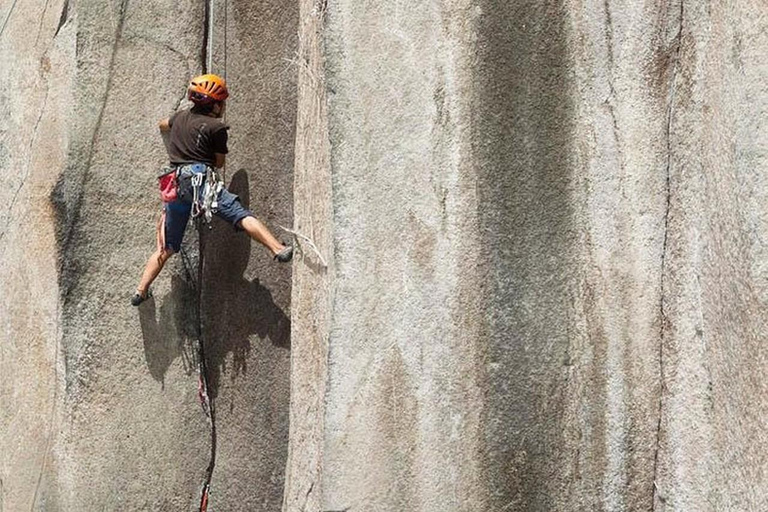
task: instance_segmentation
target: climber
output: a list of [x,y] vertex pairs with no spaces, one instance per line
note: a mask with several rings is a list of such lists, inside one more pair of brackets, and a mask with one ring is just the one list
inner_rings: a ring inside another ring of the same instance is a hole
[[[278,262],[290,262],[293,256],[293,247],[284,245],[248,210],[241,205],[238,197],[227,190],[218,180],[213,169],[223,167],[227,153],[228,127],[221,119],[224,112],[228,91],[224,80],[212,73],[193,78],[188,88],[188,98],[193,104],[192,108],[179,111],[159,123],[160,132],[169,133],[168,151],[170,163],[167,173],[161,177],[161,195],[164,201],[162,214],[157,230],[158,247],[148,260],[135,294],[131,300],[132,305],[138,306],[151,295],[149,287],[170,257],[180,250],[186,225],[191,214],[217,215],[265,246]],[[208,196],[205,204],[203,194]]]

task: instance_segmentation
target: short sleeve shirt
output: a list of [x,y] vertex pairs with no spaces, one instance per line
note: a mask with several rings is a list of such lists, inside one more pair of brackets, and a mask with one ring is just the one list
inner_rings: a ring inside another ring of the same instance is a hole
[[210,164],[215,163],[215,153],[227,154],[228,150],[227,146],[229,126],[224,123],[219,119],[199,112],[193,108],[175,113],[169,120],[171,129],[168,149],[169,159],[172,164],[189,164],[198,162]]

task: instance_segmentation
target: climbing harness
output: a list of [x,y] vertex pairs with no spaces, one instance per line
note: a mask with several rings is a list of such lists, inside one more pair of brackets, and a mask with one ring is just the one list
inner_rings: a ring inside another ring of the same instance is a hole
[[210,226],[214,214],[219,210],[219,197],[224,188],[224,182],[210,165],[200,163],[179,166],[176,170],[176,198],[191,203],[191,215],[194,220],[203,221]]

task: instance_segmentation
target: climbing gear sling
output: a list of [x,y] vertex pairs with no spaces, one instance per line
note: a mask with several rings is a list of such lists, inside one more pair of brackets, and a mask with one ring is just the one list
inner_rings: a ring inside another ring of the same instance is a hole
[[224,183],[213,168],[209,165],[201,163],[184,165],[178,167],[179,197],[182,201],[191,203],[191,214],[193,219],[202,219],[209,225],[213,216],[218,210],[219,197],[224,187]]

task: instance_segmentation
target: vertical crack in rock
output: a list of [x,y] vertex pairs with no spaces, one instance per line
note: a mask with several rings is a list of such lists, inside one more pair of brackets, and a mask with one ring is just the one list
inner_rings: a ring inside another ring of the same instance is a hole
[[[50,92],[50,81],[46,76],[45,94],[39,114],[34,126],[28,147],[28,153],[25,165],[24,173],[22,177],[21,182],[14,192],[14,194],[7,208],[5,225],[10,225],[12,212],[14,207],[30,173],[31,159],[32,161],[34,147],[37,140],[38,130],[46,110]],[[51,49],[55,43],[56,37],[58,34],[58,28],[48,47],[42,55],[42,59],[47,60]],[[48,2],[47,0],[41,18],[41,28],[42,26],[42,19],[48,7]],[[6,229],[0,233],[0,242],[6,234]],[[40,29],[38,29],[38,36],[39,38]]]
[[[75,189],[76,196],[72,202],[71,215],[68,213],[57,237],[60,249],[60,267],[58,273],[61,282],[60,293],[63,298],[69,294],[70,289],[74,286],[75,280],[71,278],[69,264],[72,260],[69,256],[71,245],[82,207],[85,186],[90,176],[95,146],[102,127],[105,110],[110,97],[110,93],[114,79],[117,50],[122,40],[124,28],[125,16],[130,0],[122,0],[119,9],[114,39],[107,71],[107,81],[102,103],[98,113],[88,148],[83,172]],[[61,187],[62,183],[58,183],[52,194],[54,204],[59,202],[57,189]],[[66,18],[66,5],[61,17]],[[66,210],[71,210],[68,205]]]
[[[210,451],[209,462],[205,472],[205,477],[201,489],[199,512],[206,512],[209,502],[211,482],[216,463],[217,441],[215,401],[210,395],[210,381],[207,357],[205,351],[204,297],[203,282],[205,272],[206,234],[206,225],[204,220],[197,223],[199,253],[196,290],[197,297],[198,377],[198,393],[202,409],[208,419],[210,428]],[[186,270],[191,273],[190,269]]]
[[37,33],[35,40],[35,46],[37,46],[43,26],[45,17],[45,15],[47,12],[50,0],[45,0],[45,3],[40,18]]
[[[34,511],[40,495],[40,491],[54,437],[54,419],[56,412],[56,406],[58,402],[58,391],[59,370],[57,362],[57,356],[59,348],[58,344],[60,339],[60,324],[57,320],[53,348],[52,360],[54,369],[51,406],[42,461],[39,469],[30,509]],[[13,209],[24,186],[29,177],[40,125],[47,109],[51,88],[51,83],[46,70],[44,74],[45,80],[45,91],[43,101],[33,128],[28,147],[24,173],[21,182],[15,191],[7,210],[6,225],[12,225],[11,219]],[[41,63],[47,62],[52,48],[55,44],[61,26],[64,23],[60,20],[59,25],[43,55]],[[37,45],[43,26],[45,14],[49,5],[49,0],[46,0],[41,17],[35,43]],[[0,481],[0,512],[3,510],[3,496],[2,481]],[[56,319],[61,318],[61,302],[57,303]],[[0,235],[1,241],[7,232],[3,231]]]
[[199,508],[199,512],[206,512],[209,500],[210,486],[215,465],[217,444],[216,437],[215,410],[213,401],[210,397],[207,361],[204,346],[203,301],[202,281],[204,272],[204,257],[205,247],[203,225],[197,224],[199,240],[199,254],[196,271],[194,261],[182,246],[180,253],[183,267],[188,281],[191,285],[196,297],[196,302],[195,306],[196,316],[195,322],[197,343],[198,389],[198,395],[201,407],[209,422],[211,437],[209,462],[205,472],[205,476],[201,489]]
[[[39,114],[34,126],[28,147],[28,153],[23,176],[21,182],[15,191],[7,208],[5,225],[10,225],[12,212],[21,191],[25,184],[30,172],[31,161],[33,156],[33,151],[37,138],[39,127],[46,110],[50,92],[50,80],[46,77],[45,94]],[[47,60],[52,47],[55,43],[56,37],[58,34],[58,28],[50,43],[42,56],[42,60]],[[0,242],[4,238],[6,231],[0,232]],[[47,9],[48,1],[46,1],[45,8],[43,15]],[[60,27],[63,24],[60,20]],[[47,75],[47,71],[43,73]]]
[[[57,320],[61,317],[61,303],[59,300],[56,307],[56,318],[57,318],[53,348],[53,354],[52,358],[54,369],[54,381],[51,406],[49,417],[49,425],[43,459],[41,464],[30,510],[30,512],[35,512],[45,471],[53,443],[54,431],[54,421],[56,414],[59,392],[59,368],[57,363],[59,347],[59,341],[61,338],[61,322]],[[0,496],[0,512],[2,512],[2,499]]]
[[609,0],[604,0],[605,30],[608,64],[608,84],[610,93],[608,97],[605,101],[612,121],[613,134],[616,147],[617,158],[622,174],[621,179],[623,180],[626,173],[621,145],[620,132],[614,102],[616,98],[616,92],[613,77],[613,72],[615,67],[614,60],[614,49],[613,24]]
[[[216,434],[215,409],[213,400],[210,398],[209,389],[208,371],[204,347],[204,342],[202,334],[202,321],[199,321],[200,334],[198,343],[199,373],[199,392],[202,407],[209,420],[211,431],[211,449],[209,463],[206,469],[204,482],[201,491],[199,512],[206,512],[209,500],[210,488],[213,472],[215,468],[217,443]],[[202,312],[202,294],[198,291],[198,315],[200,316]],[[199,278],[203,274],[201,270]],[[199,267],[202,269],[202,262]]]
[[605,33],[607,48],[607,53],[609,68],[611,71],[609,74],[609,85],[612,97],[614,95],[615,91],[612,78],[612,73],[614,65],[613,48],[613,26],[609,0],[604,0],[604,6],[603,4],[605,19]]
[[310,494],[311,494],[314,488],[314,482],[315,481],[311,482],[309,487],[305,494],[304,499],[304,503],[303,503],[301,508],[302,510],[306,509],[306,506],[308,502]]
[[[28,153],[25,166],[24,173],[22,177],[21,182],[16,189],[7,208],[5,225],[11,226],[11,215],[21,191],[26,183],[30,173],[30,168],[40,123],[46,110],[50,91],[50,83],[47,82],[45,94],[42,106],[39,112],[38,117],[35,123],[28,147]],[[0,240],[1,242],[6,234],[6,229],[0,233]]]
[[8,22],[16,6],[18,0],[14,0],[9,9],[8,13],[7,13],[2,26],[0,29],[0,34],[1,36],[4,32],[6,28]]
[[[201,491],[199,511],[206,512],[208,505],[213,472],[215,468],[217,443],[215,413],[215,404],[209,392],[209,376],[204,346],[205,342],[203,317],[203,283],[205,259],[205,239],[204,224],[200,223],[198,227],[199,236],[198,245],[199,257],[197,273],[197,320],[199,380],[198,389],[201,405],[208,418],[211,432],[210,443],[210,457]],[[203,36],[201,54],[202,73],[209,73],[211,65],[213,28],[212,24],[213,0],[204,0]]]
[[69,0],[65,0],[59,20],[57,28],[53,38],[55,38],[68,19]]
[[670,81],[669,102],[667,108],[667,125],[666,129],[667,147],[666,182],[666,202],[664,216],[664,227],[661,257],[660,284],[660,335],[658,361],[660,382],[658,416],[653,472],[652,510],[656,510],[657,501],[664,503],[665,498],[658,485],[659,460],[661,449],[661,436],[665,386],[664,355],[665,330],[667,323],[667,318],[665,304],[665,285],[666,259],[668,248],[668,234],[671,203],[672,127],[676,88],[676,84],[679,68],[684,16],[684,1],[680,0],[679,27],[673,51],[673,66]]
[[209,385],[208,370],[204,346],[203,301],[203,285],[205,250],[205,236],[203,224],[198,224],[199,242],[199,257],[197,273],[197,326],[198,348],[198,393],[202,408],[208,419],[211,431],[209,464],[206,469],[205,478],[201,490],[199,512],[206,512],[208,503],[213,472],[215,468],[217,439],[216,438],[215,405],[209,393]]

